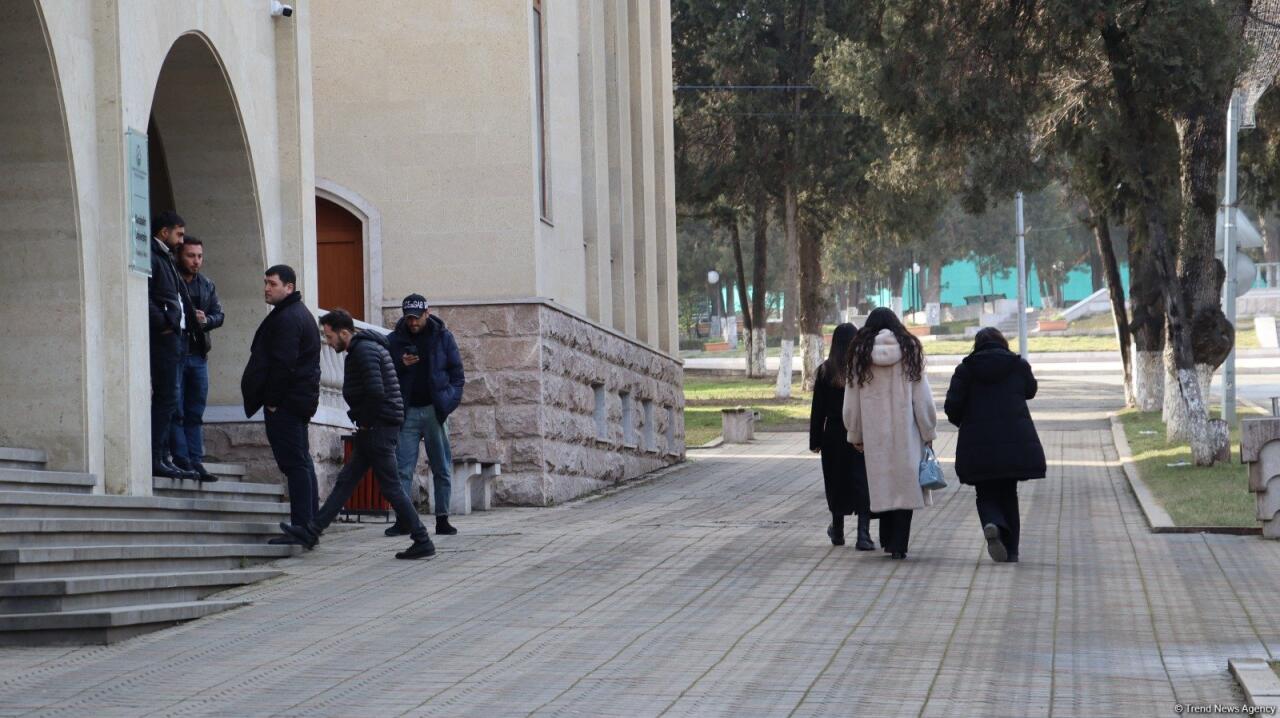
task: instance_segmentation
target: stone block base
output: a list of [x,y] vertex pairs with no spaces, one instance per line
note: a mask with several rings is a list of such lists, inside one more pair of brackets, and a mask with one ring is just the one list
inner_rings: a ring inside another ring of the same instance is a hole
[[[682,367],[679,361],[551,303],[536,301],[433,305],[432,311],[440,316],[456,337],[468,377],[463,403],[448,420],[453,458],[501,462],[501,475],[495,481],[495,499],[499,504],[545,506],[563,502],[622,482],[682,460],[685,454],[683,411]],[[384,317],[389,327],[399,318],[399,309],[388,309]]]

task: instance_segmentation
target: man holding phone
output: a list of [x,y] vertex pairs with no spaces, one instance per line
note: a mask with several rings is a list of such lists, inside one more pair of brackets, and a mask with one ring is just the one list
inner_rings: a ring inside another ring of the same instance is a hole
[[[402,301],[403,316],[390,337],[390,349],[406,406],[405,419],[399,437],[397,455],[399,477],[406,495],[412,498],[414,471],[418,461],[419,441],[425,444],[434,484],[433,500],[437,535],[452,535],[458,532],[448,521],[451,496],[452,459],[446,420],[461,402],[465,380],[461,358],[454,337],[439,317],[430,314],[427,300],[421,294],[411,294]],[[398,522],[385,532],[389,536],[409,534],[408,527]]]

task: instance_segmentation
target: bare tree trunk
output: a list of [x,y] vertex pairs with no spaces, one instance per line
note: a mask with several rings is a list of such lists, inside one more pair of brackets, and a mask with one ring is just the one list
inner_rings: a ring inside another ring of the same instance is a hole
[[[1091,284],[1093,292],[1097,292],[1107,286],[1106,279],[1105,257],[1101,255],[1098,246],[1090,247],[1089,258],[1088,257],[1091,273]],[[1109,240],[1109,229],[1108,231],[1108,242]]]
[[1166,340],[1164,299],[1157,274],[1152,263],[1148,232],[1143,222],[1136,219],[1131,223],[1128,240],[1131,306],[1132,310],[1129,327],[1134,346],[1133,373],[1135,407],[1141,411],[1148,412],[1161,410],[1164,404],[1165,375],[1163,357]]
[[822,323],[827,307],[827,298],[823,288],[821,261],[822,235],[811,227],[802,227],[800,231],[799,261],[800,297],[798,312],[801,336],[802,360],[802,385],[807,392],[813,389],[817,370],[823,359]]
[[796,336],[796,318],[799,300],[799,278],[798,257],[799,243],[797,222],[798,200],[795,187],[788,182],[784,189],[784,239],[786,246],[785,296],[783,310],[783,339],[795,340]]
[[[1208,100],[1201,103],[1176,121],[1180,148],[1181,230],[1176,266],[1178,289],[1185,304],[1184,322],[1180,327],[1170,321],[1170,337],[1175,329],[1189,333],[1190,357],[1180,354],[1178,342],[1165,355],[1170,380],[1166,387],[1184,382],[1184,375],[1194,378],[1198,392],[1182,392],[1172,406],[1166,406],[1166,429],[1169,440],[1190,441],[1197,465],[1209,465],[1220,451],[1213,429],[1209,426],[1207,380],[1231,351],[1235,334],[1221,309],[1220,295],[1222,270],[1214,255],[1214,239],[1218,202],[1218,176],[1223,158],[1226,104]],[[1172,398],[1166,389],[1166,405]]]
[[1126,406],[1136,406],[1136,395],[1133,382],[1133,366],[1128,313],[1125,302],[1124,289],[1107,216],[1105,211],[1095,211],[1091,208],[1088,222],[1093,232],[1095,240],[1095,252],[1098,259],[1098,273],[1104,281],[1109,294],[1118,344],[1122,360]]
[[1259,214],[1260,231],[1263,236],[1264,252],[1264,262],[1271,263],[1280,262],[1280,235],[1274,215],[1270,217],[1265,213]]
[[754,321],[750,331],[748,353],[748,377],[763,377],[767,375],[766,358],[768,311],[766,305],[767,288],[768,226],[769,205],[768,196],[761,192],[755,203],[753,214],[753,231],[752,294],[751,315]]

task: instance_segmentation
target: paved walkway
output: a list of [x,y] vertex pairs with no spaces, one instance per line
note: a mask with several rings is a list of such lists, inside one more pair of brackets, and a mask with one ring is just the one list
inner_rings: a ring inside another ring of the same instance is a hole
[[[1113,387],[1048,379],[1036,407],[1050,458],[1050,478],[1027,485],[1023,499],[1025,535],[1020,565],[996,565],[986,559],[969,488],[947,489],[936,507],[917,514],[909,561],[828,545],[818,461],[799,434],[771,434],[754,444],[702,453],[684,468],[611,495],[550,510],[505,510],[458,519],[461,535],[440,540],[441,554],[429,562],[396,562],[379,526],[343,533],[303,558],[286,561],[289,576],[236,592],[256,601],[249,607],[105,648],[0,650],[0,715],[131,716],[507,716],[809,716],[888,715],[969,716],[1173,715],[1174,703],[1238,703],[1242,698],[1226,670],[1227,657],[1271,657],[1280,651],[1280,621],[1276,621],[1280,545],[1246,537],[1149,534],[1115,464],[1104,412],[1117,396]],[[940,439],[941,455],[952,455],[954,433]]]

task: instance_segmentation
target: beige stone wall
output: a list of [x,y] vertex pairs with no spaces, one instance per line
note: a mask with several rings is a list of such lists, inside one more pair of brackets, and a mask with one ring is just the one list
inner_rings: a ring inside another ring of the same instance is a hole
[[313,5],[312,32],[317,176],[353,191],[377,207],[382,219],[383,294],[395,302],[408,293],[423,292],[429,297],[528,296],[536,293],[535,219],[528,13],[522,2],[433,2],[425,5],[415,0],[320,0]]
[[552,505],[607,487],[684,459],[682,370],[678,361],[601,327],[568,310],[541,302],[440,306],[436,310],[457,338],[468,377],[463,404],[449,420],[453,456],[497,460],[503,464],[497,495],[501,502],[520,505]]

